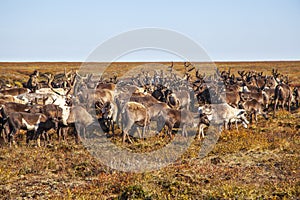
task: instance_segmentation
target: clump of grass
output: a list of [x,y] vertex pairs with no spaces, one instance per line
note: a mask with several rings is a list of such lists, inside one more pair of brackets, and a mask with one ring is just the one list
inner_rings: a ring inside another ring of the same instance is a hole
[[129,186],[124,189],[119,196],[118,199],[122,200],[129,199],[151,199],[143,189],[142,186],[138,185],[132,185],[134,186]]

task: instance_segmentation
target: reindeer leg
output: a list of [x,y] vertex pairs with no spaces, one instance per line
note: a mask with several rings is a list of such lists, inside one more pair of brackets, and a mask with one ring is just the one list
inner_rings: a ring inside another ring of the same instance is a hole
[[[147,128],[147,123],[149,119],[148,119],[148,117],[147,117],[144,119],[144,124],[143,124],[143,132],[142,132],[142,138],[144,138],[145,137],[146,128]],[[150,126],[150,123],[149,123]],[[147,116],[147,115],[146,115]]]
[[181,133],[182,137],[185,137],[185,123],[182,127],[182,135]]
[[122,141],[124,145],[126,139],[127,133],[126,134],[125,130],[123,130],[123,134]]
[[124,144],[126,140],[126,136],[128,140],[130,143],[133,143],[132,140],[131,140],[127,130],[124,130],[123,133],[123,144]]
[[199,141],[200,140],[200,136],[202,136],[203,139],[204,137],[204,132],[203,128],[205,128],[201,125],[200,124],[200,128],[199,132],[200,130],[198,137]]
[[156,135],[159,135],[162,130],[164,126],[163,121],[165,120],[161,119],[161,116],[156,122],[157,126],[157,130]]
[[274,105],[273,116],[275,116],[278,102],[278,98],[277,97],[274,101]]
[[80,131],[81,127],[82,126],[78,125],[78,130],[76,129],[75,131],[74,129],[75,139],[76,144],[79,144],[79,141],[81,141]]
[[115,127],[115,122],[111,119],[111,123],[112,135],[113,136],[115,135],[114,128],[115,130],[114,125]]
[[65,141],[67,135],[68,127],[61,127],[61,136],[63,141]]
[[30,138],[30,134],[28,130],[26,133],[26,144],[28,148],[29,146]]
[[127,136],[129,142],[132,143],[133,143],[131,139],[130,140],[129,132],[132,127],[134,123],[135,122],[129,121],[127,121],[126,125],[125,123],[125,128],[123,130],[123,144],[125,143],[126,139]]
[[130,134],[127,134],[128,140],[131,144],[133,143],[129,135]]
[[202,138],[204,138],[205,137],[204,132],[205,125],[204,124],[201,128]]
[[265,119],[268,120],[268,117],[266,112],[263,112],[262,114]]
[[44,144],[45,142],[45,146],[50,143],[50,137],[47,131],[44,131],[45,139]]
[[224,121],[224,129],[227,130],[228,130],[228,124],[229,122],[228,121]]
[[10,134],[9,126],[5,126],[5,130],[4,128],[5,132],[5,142],[8,142],[9,132]]
[[30,145],[30,140],[33,140],[34,139],[34,135],[31,131],[27,131],[26,134],[26,144],[28,148]]
[[9,145],[11,148],[12,144],[16,146],[15,139],[14,139],[16,134],[17,136],[19,134],[19,130],[13,129],[13,130],[9,135]]
[[37,146],[40,147],[41,147],[40,140],[41,135],[40,133],[37,137]]
[[5,142],[4,135],[4,129],[2,124],[1,123],[0,131],[0,135]]
[[2,131],[1,129],[2,136],[4,143],[7,143],[8,139],[8,137],[7,139],[9,131],[7,129],[7,125],[6,127],[3,123],[2,127]]
[[62,129],[60,126],[56,131],[59,143],[61,141],[61,137]]
[[285,105],[285,101],[283,99],[281,102],[281,109],[284,110]]
[[253,121],[253,113],[251,111],[250,116],[250,122],[252,125]]
[[167,128],[167,133],[169,136],[171,140],[172,138],[172,130],[173,124],[172,124],[168,122],[166,122]]
[[135,133],[137,132],[138,137],[141,138],[142,138],[141,131],[140,133],[140,128],[135,125],[133,128],[133,133],[132,131],[133,135],[131,136],[135,137]]
[[[48,135],[46,131],[44,131],[40,134],[39,135],[40,138],[42,135],[43,139],[43,146],[46,147],[48,143],[49,139],[48,140]],[[40,143],[39,146],[40,148]]]
[[44,136],[46,136],[44,132],[44,131],[38,135],[37,139],[38,147],[41,147],[40,140],[40,138],[42,138],[44,142],[43,143],[44,147],[46,143],[45,144],[46,137]]
[[257,112],[255,112],[255,121],[257,125]]
[[144,124],[142,134],[142,138],[146,137],[145,136],[146,128],[146,124]]
[[198,130],[197,137],[196,138],[200,140],[200,135],[202,134],[201,131],[201,123],[199,123],[198,126]]
[[83,138],[86,139],[86,127],[84,126],[82,126]]
[[168,134],[170,139],[172,139],[172,128],[170,127],[168,127]]

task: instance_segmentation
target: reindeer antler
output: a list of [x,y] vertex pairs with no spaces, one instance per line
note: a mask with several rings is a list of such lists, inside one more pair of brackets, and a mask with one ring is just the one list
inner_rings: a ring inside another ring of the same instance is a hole
[[276,69],[272,69],[272,74],[274,78],[276,78],[281,74],[278,73],[278,69],[274,70]]
[[46,76],[48,80],[48,84],[47,82],[49,88],[55,93],[62,96],[65,96],[61,94],[55,90],[52,86],[52,84],[51,84],[54,79],[55,76],[51,75],[53,74],[46,75],[48,74],[44,74],[45,78]]
[[172,60],[170,67],[169,65],[168,67],[168,71],[172,72],[173,68],[173,64],[174,65]]
[[190,66],[192,64],[189,62],[184,62],[184,65],[186,68]]

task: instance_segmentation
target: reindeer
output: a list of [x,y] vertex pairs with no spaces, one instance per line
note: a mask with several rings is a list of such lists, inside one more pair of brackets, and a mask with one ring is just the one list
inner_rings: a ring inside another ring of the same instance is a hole
[[4,131],[6,134],[3,133],[3,136],[7,134],[6,127],[5,127],[9,117],[12,113],[19,112],[27,112],[29,111],[31,107],[27,105],[11,102],[3,102],[3,103],[0,108],[1,116],[1,134]]
[[[62,118],[62,109],[59,107],[55,105],[50,104],[50,105],[43,106],[37,105],[33,106],[29,106],[10,102],[11,103],[6,103],[2,106],[1,110],[2,116],[6,116],[6,118],[4,118],[3,123],[5,123],[10,117],[12,115],[15,113],[22,113],[27,116],[26,112],[27,113],[38,114],[36,115],[41,114],[46,117],[42,118],[44,119],[47,118],[47,120],[42,121],[41,120],[39,125],[40,129],[42,135],[45,131],[47,137],[48,136],[46,132],[52,128],[57,129],[57,125],[58,121]],[[32,131],[38,131],[35,129],[30,129],[28,124],[27,128],[28,132],[27,134],[26,141],[28,144],[30,139],[36,139],[40,137],[40,135],[36,136],[34,132],[29,132]],[[14,116],[12,120],[16,120],[16,116]],[[10,126],[10,130],[12,128],[11,124]],[[17,127],[15,128],[19,128],[21,127]]]
[[166,97],[168,106],[169,106],[174,109],[180,109],[180,102],[175,93],[174,93],[170,90],[168,90],[169,92]]
[[167,100],[167,94],[168,96],[170,92],[171,94],[171,90],[170,90],[165,87],[161,85],[158,85],[156,89],[150,94],[158,100],[162,102],[165,102],[166,104]]
[[[278,84],[276,80],[276,76],[277,78],[276,74],[274,78],[274,74],[273,76],[266,76],[265,84],[264,88],[266,88],[275,89],[275,88]],[[273,73],[275,73],[274,70],[273,68]]]
[[292,93],[291,88],[286,84],[282,83],[278,85],[277,85],[275,89],[274,104],[274,117],[275,115],[278,103],[279,100],[281,103],[282,108],[284,109],[285,104],[287,104],[287,110],[290,111],[290,106],[292,99]]
[[[11,113],[8,119],[9,129],[10,127],[10,132],[8,136],[8,139],[10,146],[14,143],[15,143],[14,137],[19,134],[20,129],[23,129],[28,131],[32,131],[36,132],[39,128],[39,131],[46,130],[50,130],[47,128],[52,127],[58,127],[54,124],[57,124],[57,121],[52,119],[48,119],[45,115],[41,114],[35,114],[23,112],[13,112],[15,113]],[[40,146],[39,142],[37,146]]]
[[275,87],[274,89],[272,88],[265,87],[262,91],[264,92],[266,100],[266,108],[269,108],[269,104],[270,105],[274,103],[275,91]]
[[161,131],[164,125],[163,112],[165,110],[170,108],[167,104],[163,102],[159,102],[147,108],[151,122],[154,121],[156,121],[156,135],[158,135]]
[[257,124],[257,115],[260,114],[267,120],[268,120],[268,116],[267,116],[266,112],[263,111],[263,108],[261,104],[255,99],[250,99],[252,100],[243,101],[242,99],[239,103],[239,108],[241,109],[245,109],[250,116],[250,123],[254,122],[253,121],[253,114],[255,117],[255,121]]
[[[124,144],[127,136],[129,142],[132,143],[132,141],[130,138],[128,133],[133,125],[135,124],[139,126],[143,127],[143,131],[142,135],[144,136],[146,127],[150,122],[150,117],[146,107],[143,105],[139,103],[135,102],[126,102],[123,108],[122,115],[123,135],[122,139]],[[140,133],[139,136],[141,137]]]
[[226,102],[231,106],[237,108],[238,106],[238,102],[239,102],[241,98],[239,93],[235,92],[226,92]]
[[211,115],[212,113],[211,122],[214,124],[224,125],[225,130],[228,130],[228,124],[234,122],[236,125],[237,131],[238,129],[237,122],[242,122],[243,126],[247,128],[249,123],[245,115],[246,113],[245,109],[240,109],[234,108],[229,105],[226,103],[219,103],[221,104],[216,104],[206,105],[199,107],[198,110],[201,114]]
[[[29,137],[31,136],[28,134],[27,134],[26,141],[27,145],[29,145],[29,141],[30,139],[34,139],[37,140],[37,146],[40,147],[40,139],[43,133],[44,135],[45,133],[44,138],[44,143],[49,142],[49,137],[47,133],[50,129],[58,130],[58,122],[59,122],[57,118],[48,118],[45,120],[43,120],[38,123],[38,129],[37,127],[36,132],[33,133],[33,137]],[[28,131],[26,132],[28,133],[30,132]]]
[[203,84],[199,86],[195,91],[196,97],[198,101],[198,104],[202,105],[203,104],[210,104],[211,102],[211,96],[210,91],[211,91],[207,86],[206,84]]
[[205,113],[200,113],[199,116],[200,120],[198,126],[198,135],[197,137],[199,140],[201,135],[203,139],[205,137],[204,134],[204,129],[208,127],[209,127],[211,119],[211,115],[203,114]]
[[[64,117],[65,118],[66,118],[65,114],[62,108],[57,105],[51,104],[47,104],[49,105],[36,105],[32,106],[29,110],[30,113],[39,113],[43,114],[49,119],[57,120],[58,123],[54,125],[56,125],[55,130],[58,132],[59,124],[61,124]],[[60,135],[58,133],[58,139],[59,139]],[[46,135],[46,138],[48,138],[48,135]],[[43,132],[47,133],[47,131],[45,131]],[[63,120],[66,121],[66,119]]]
[[111,101],[113,102],[108,102],[102,103],[101,107],[103,108],[101,110],[102,118],[107,121],[108,132],[111,128],[112,131],[112,135],[114,136],[114,132],[115,130],[114,126],[117,121],[118,108],[115,102]]
[[86,138],[86,129],[90,127],[95,126],[97,121],[95,119],[91,114],[87,112],[87,110],[82,106],[78,105],[71,107],[70,113],[68,117],[67,122],[68,125],[72,125],[74,126],[76,122],[76,131],[74,132],[75,136],[75,140],[77,144],[78,143],[81,141],[81,136],[79,135],[82,135],[85,140]]
[[299,106],[300,95],[299,88],[298,87],[294,87],[293,92],[295,102],[297,109]]
[[184,110],[176,110],[169,108],[163,110],[162,116],[168,129],[167,132],[170,138],[172,138],[172,129],[175,128],[180,128],[178,127],[182,126],[182,136],[188,136],[187,130],[187,126],[191,126],[195,127],[198,125],[194,119],[194,118],[193,114],[189,111],[182,109]]
[[33,93],[38,89],[39,89],[40,86],[39,85],[38,76],[39,78],[39,73],[36,69],[31,75],[30,73],[30,77],[26,85],[27,88]]
[[258,92],[248,92],[240,93],[241,100],[248,100],[255,99],[262,105],[266,108],[268,108],[268,104],[269,100],[268,100],[269,98],[265,91],[262,91]]
[[287,108],[289,112],[290,110],[290,105],[293,97],[291,89],[288,84],[289,84],[289,81],[287,76],[286,78],[286,82],[283,81],[283,78],[278,78],[280,74],[276,71],[278,70],[272,70],[272,73],[277,83],[277,86],[275,87],[274,104],[274,111],[273,115],[275,116],[278,103],[279,100],[281,103],[282,108],[284,109],[285,104],[287,104]]
[[189,91],[185,89],[181,89],[183,90],[175,90],[174,93],[176,98],[178,99],[179,105],[178,107],[181,109],[184,109],[189,110],[191,99]]
[[261,90],[265,87],[266,81],[266,77],[262,75],[264,73],[263,72],[257,73],[256,77],[255,75],[254,78],[255,78],[257,87]]

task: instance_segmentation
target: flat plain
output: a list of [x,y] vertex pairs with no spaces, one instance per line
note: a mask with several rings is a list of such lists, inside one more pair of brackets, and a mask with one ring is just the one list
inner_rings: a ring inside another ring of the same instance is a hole
[[[74,139],[70,135],[65,142],[58,142],[54,133],[51,144],[40,148],[26,146],[23,137],[19,137],[19,144],[17,148],[10,148],[4,145],[0,146],[0,199],[24,199],[28,198],[39,199],[298,199],[300,195],[300,109],[295,107],[291,112],[281,110],[277,112],[274,118],[271,113],[269,120],[259,118],[258,124],[253,124],[247,129],[240,128],[239,130],[223,131],[214,148],[206,157],[199,159],[198,154],[202,144],[202,140],[195,140],[184,154],[175,162],[157,171],[138,173],[122,172],[108,168],[91,155],[83,145],[75,144]],[[30,74],[36,69],[43,73],[47,72],[56,73],[64,70],[79,69],[81,63],[67,62],[43,62],[23,63],[0,63],[0,79],[12,85],[19,85],[27,80]],[[279,61],[275,62],[216,62],[215,65],[222,70],[231,69],[236,75],[238,70],[252,70],[261,71],[271,76],[271,70],[274,68],[284,75],[288,75],[293,85],[300,85],[300,61],[285,62]],[[128,70],[146,63],[112,63],[106,71],[107,75],[117,72],[120,76]],[[132,145],[126,144],[126,148],[148,151],[150,146],[154,144],[162,145],[165,139],[156,137],[141,142],[137,141]],[[174,63],[174,69],[183,72],[183,63]],[[116,143],[121,142],[121,136],[116,136]]]

